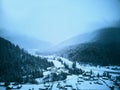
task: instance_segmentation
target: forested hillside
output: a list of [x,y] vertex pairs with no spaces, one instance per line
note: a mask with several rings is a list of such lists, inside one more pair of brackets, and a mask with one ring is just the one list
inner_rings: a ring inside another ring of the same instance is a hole
[[25,50],[19,48],[19,47],[17,44],[16,46],[9,41],[4,39],[0,37],[0,81],[10,82],[11,81],[24,82],[22,81],[27,82],[28,80],[28,79],[40,77],[42,77],[42,70],[47,68],[48,67],[53,66],[53,63],[49,62],[48,62],[46,58],[36,57],[27,53]]
[[89,63],[96,65],[120,65],[119,61],[120,59],[120,29],[118,28],[105,28],[107,29],[99,30],[98,31],[93,33],[93,35],[96,34],[96,36],[93,41],[86,43],[81,44],[69,47],[67,50],[66,49],[63,55],[68,57],[69,59],[75,61],[73,60],[83,63],[87,63],[91,64]]

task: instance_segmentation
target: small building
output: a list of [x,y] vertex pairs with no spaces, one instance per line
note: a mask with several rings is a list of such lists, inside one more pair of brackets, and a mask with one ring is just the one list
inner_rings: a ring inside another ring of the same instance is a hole
[[81,75],[86,76],[91,76],[91,73],[89,72],[85,72]]
[[87,81],[91,79],[90,78],[89,76],[84,76],[83,79]]

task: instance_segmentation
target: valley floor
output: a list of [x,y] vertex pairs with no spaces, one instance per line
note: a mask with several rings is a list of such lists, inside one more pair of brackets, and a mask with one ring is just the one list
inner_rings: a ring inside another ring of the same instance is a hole
[[[45,71],[43,72],[44,76],[43,78],[37,78],[36,81],[39,83],[37,84],[22,84],[22,87],[19,89],[10,89],[13,90],[120,90],[120,81],[115,79],[117,78],[115,77],[119,77],[120,79],[120,66],[108,66],[104,67],[98,66],[94,67],[96,66],[85,65],[82,65],[78,63],[76,63],[76,68],[79,68],[83,70],[85,74],[77,74],[79,75],[71,74],[67,75],[67,78],[65,80],[53,81],[46,81],[42,80],[45,79],[46,76],[52,74],[50,73],[55,73],[59,74],[61,71],[64,72],[69,72],[65,67],[63,63],[67,64],[69,68],[72,68],[73,62],[69,61],[69,60],[62,57],[56,56],[42,56],[43,58],[45,57],[49,59],[47,60],[54,63],[54,67],[50,67]],[[104,76],[103,74],[104,72],[108,72],[110,77]],[[6,90],[6,88],[2,86],[0,86],[0,90]],[[92,73],[90,75],[90,73],[92,69]],[[99,78],[97,75],[99,72]]]

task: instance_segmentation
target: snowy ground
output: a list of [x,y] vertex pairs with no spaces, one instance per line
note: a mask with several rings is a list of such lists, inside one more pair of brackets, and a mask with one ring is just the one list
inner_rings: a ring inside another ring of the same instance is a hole
[[[77,90],[109,90],[111,89],[107,86],[106,85],[105,83],[100,80],[98,81],[102,83],[102,85],[95,84],[94,82],[90,81],[85,81],[78,83],[77,84],[77,80],[78,76],[74,75],[70,75],[72,76],[68,76],[66,80],[66,82],[62,81],[55,82],[51,83],[53,82],[48,83],[51,85],[53,84],[52,88],[49,90],[64,90],[62,89],[57,88],[57,84],[60,83],[61,86],[69,85],[70,86],[71,85],[73,87],[71,88],[71,87],[67,87],[68,89],[66,90],[72,90],[72,89],[73,88]],[[24,86],[23,84],[21,89],[12,89],[15,90],[42,90],[39,88],[45,89],[45,85],[44,84],[34,85],[29,84],[25,84]],[[0,90],[4,90],[5,89],[0,89]]]
[[[82,78],[80,82],[78,82],[79,76],[80,75],[68,75],[66,80],[62,81],[58,81],[46,83],[48,84],[45,86],[45,84],[42,83],[42,78],[35,79],[38,81],[40,80],[41,83],[37,85],[33,84],[23,84],[21,89],[12,89],[15,90],[41,90],[47,88],[45,87],[48,86],[50,86],[50,89],[48,90],[65,90],[63,89],[58,88],[58,84],[60,84],[61,87],[66,87],[67,89],[68,90],[74,90],[72,89],[79,90],[112,90],[108,87],[111,86],[115,86],[113,82],[113,81],[108,80],[104,80],[101,76],[98,80],[90,81],[92,80],[86,80],[82,79],[85,77]],[[110,68],[114,66],[109,66],[109,68],[103,67],[96,66],[98,67],[96,67],[88,65],[81,65],[78,63],[76,63],[76,67],[79,68],[81,68],[83,70],[88,71],[92,70],[95,74],[100,73],[98,74],[103,74],[104,71],[115,72],[116,72],[119,74],[113,73],[110,75],[116,76],[120,76],[120,69],[118,70],[113,70]],[[57,56],[41,56],[44,58],[48,58],[48,61],[53,62],[55,67],[57,68],[64,67],[64,65],[58,60],[60,59],[70,67],[72,67],[73,62],[69,61],[68,59]],[[44,71],[44,76],[51,73],[53,71]],[[0,90],[6,90],[5,87],[0,86]],[[115,90],[119,90],[118,87],[115,87]],[[118,67],[117,65],[116,67]]]

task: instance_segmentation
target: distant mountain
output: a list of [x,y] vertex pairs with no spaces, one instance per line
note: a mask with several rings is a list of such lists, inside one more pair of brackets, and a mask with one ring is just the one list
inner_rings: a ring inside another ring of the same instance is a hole
[[16,45],[18,45],[22,48],[24,48],[24,49],[29,51],[33,51],[37,50],[42,52],[50,48],[51,46],[52,48],[52,44],[48,42],[42,41],[35,38],[32,38],[32,37],[19,34],[14,34],[9,31],[5,30],[1,30],[0,35],[2,37],[10,41]]
[[81,44],[81,43],[78,45],[74,45],[70,46],[66,49],[62,50],[63,55],[69,58],[69,59],[74,61],[74,60],[79,62],[86,63],[96,64],[103,65],[120,65],[119,61],[120,59],[120,28],[103,28],[105,29],[101,29],[93,32],[94,33],[90,34],[94,36],[94,38],[90,40],[92,41],[86,42]]
[[42,77],[42,70],[48,69],[46,68],[54,65],[53,64],[53,63],[47,61],[47,59],[39,58],[41,57],[36,57],[27,53],[25,50],[19,48],[19,46],[17,45],[12,44],[11,42],[5,39],[0,37],[0,82],[28,82],[32,80],[37,77]]
[[93,33],[84,33],[86,34],[81,34],[73,37],[64,41],[53,47],[53,50],[58,51],[62,49],[67,48],[70,46],[76,45],[84,43],[91,42],[91,41],[96,35],[91,34]]

